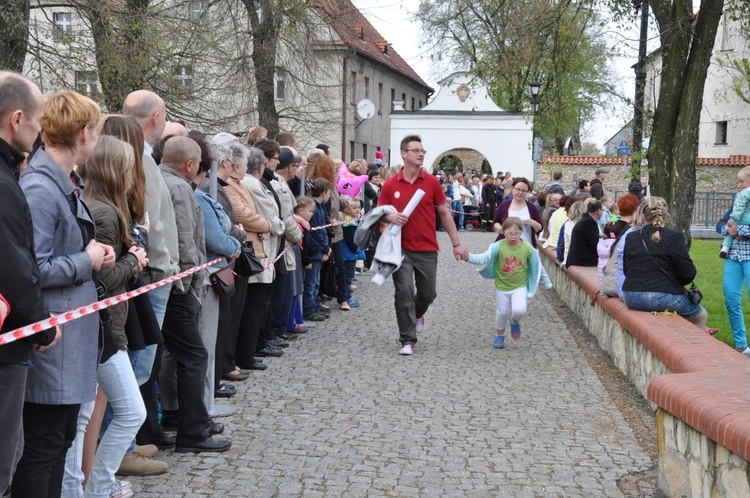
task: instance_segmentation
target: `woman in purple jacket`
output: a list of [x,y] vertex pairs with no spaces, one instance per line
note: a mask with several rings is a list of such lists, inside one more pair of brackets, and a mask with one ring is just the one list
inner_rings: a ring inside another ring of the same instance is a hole
[[[542,231],[542,220],[538,208],[533,204],[525,200],[532,188],[530,181],[523,177],[515,177],[512,182],[511,198],[503,202],[498,207],[493,222],[493,227],[496,232],[500,232],[503,223],[509,217],[516,217],[522,220],[524,228],[521,238],[536,248],[537,235]],[[504,238],[501,232],[495,240],[500,240]]]

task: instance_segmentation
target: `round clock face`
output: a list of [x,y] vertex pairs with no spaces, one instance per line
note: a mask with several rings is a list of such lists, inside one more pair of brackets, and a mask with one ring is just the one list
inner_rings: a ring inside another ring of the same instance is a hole
[[371,118],[375,113],[375,107],[373,102],[368,99],[361,99],[357,105],[357,112],[360,118],[365,120]]

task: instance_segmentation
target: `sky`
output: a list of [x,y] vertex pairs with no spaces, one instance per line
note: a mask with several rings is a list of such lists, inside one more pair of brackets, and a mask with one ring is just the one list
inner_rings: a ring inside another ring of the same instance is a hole
[[[412,20],[412,15],[419,7],[419,0],[352,0],[355,5],[378,31],[427,83],[437,89],[436,82],[450,73],[449,69],[433,65],[429,58],[429,49],[420,45],[421,29],[419,24]],[[609,61],[610,68],[616,79],[616,93],[633,99],[635,84],[633,66],[637,60],[637,44],[638,30],[637,21],[631,26],[625,26],[609,23],[605,35],[608,45],[617,46],[625,56],[612,57]],[[608,109],[599,111],[594,121],[585,125],[582,131],[582,141],[593,143],[603,151],[604,142],[611,138],[632,116],[632,109],[616,98],[607,98]],[[652,39],[649,44],[649,50],[655,49],[659,42]]]

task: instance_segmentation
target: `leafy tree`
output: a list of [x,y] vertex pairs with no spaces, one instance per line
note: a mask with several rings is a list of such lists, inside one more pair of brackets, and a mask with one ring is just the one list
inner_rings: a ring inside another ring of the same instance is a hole
[[25,0],[0,0],[0,69],[7,69],[22,73],[27,48],[29,13],[29,3]]
[[[673,226],[682,232],[686,240],[690,242],[690,228],[695,197],[698,136],[705,81],[712,55],[718,26],[725,0],[701,0],[700,15],[696,17],[690,0],[648,0],[658,28],[661,45],[661,78],[657,106],[654,112],[650,145],[647,154],[652,194],[664,197],[670,206]],[[619,4],[620,8],[627,2],[623,0]]]
[[499,106],[511,112],[521,112],[529,108],[529,82],[541,82],[541,100],[535,125],[539,135],[554,143],[558,153],[562,153],[567,138],[578,135],[581,123],[593,117],[594,110],[600,105],[599,96],[609,89],[608,72],[605,65],[607,49],[598,36],[599,17],[593,0],[423,0],[417,15],[423,26],[427,43],[438,48],[433,59],[449,66],[470,70],[489,85],[491,96]]

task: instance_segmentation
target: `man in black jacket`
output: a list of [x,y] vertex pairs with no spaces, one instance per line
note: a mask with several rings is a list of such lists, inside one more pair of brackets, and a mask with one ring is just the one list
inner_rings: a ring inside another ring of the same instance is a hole
[[598,256],[597,247],[599,239],[599,234],[598,221],[601,217],[603,212],[602,206],[599,201],[591,201],[588,205],[587,211],[574,226],[571,235],[570,246],[566,263],[566,267],[577,266],[596,267],[598,264]]
[[[0,71],[0,241],[0,294],[8,301],[10,312],[0,331],[4,333],[49,317],[49,313],[44,309],[41,294],[41,278],[34,251],[33,228],[28,204],[18,184],[20,165],[25,159],[23,153],[30,153],[40,130],[40,120],[44,111],[43,97],[37,86],[25,77],[9,71]],[[0,439],[0,495],[5,491],[23,450],[22,412],[29,357],[32,349],[41,350],[51,347],[61,332],[58,327],[0,347]]]

